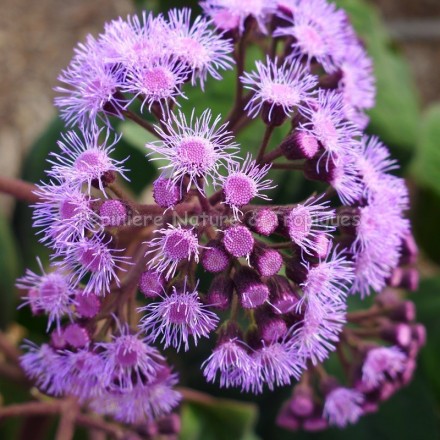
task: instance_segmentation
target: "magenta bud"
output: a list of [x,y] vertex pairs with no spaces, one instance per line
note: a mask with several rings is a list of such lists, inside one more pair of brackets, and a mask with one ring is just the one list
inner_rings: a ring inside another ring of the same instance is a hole
[[264,304],[268,300],[269,294],[269,288],[261,280],[257,273],[253,270],[247,267],[242,267],[234,274],[234,282],[243,308],[252,309]]
[[82,291],[78,291],[75,298],[76,306],[76,311],[79,316],[83,318],[92,318],[96,316],[99,312],[101,308],[101,304],[99,298],[94,294],[84,295]]
[[423,347],[426,343],[426,328],[424,325],[420,324],[415,324],[412,328],[412,336],[414,340],[418,343],[419,347]]
[[270,236],[277,229],[279,224],[278,215],[272,210],[268,208],[265,208],[252,213],[247,216],[247,223],[251,228],[252,230],[261,235],[266,236]]
[[243,257],[247,257],[252,251],[254,246],[254,238],[250,230],[246,227],[241,225],[237,225],[229,228],[224,231],[223,243],[228,253],[234,257],[239,258]]
[[283,106],[275,104],[272,102],[268,102],[264,102],[262,107],[261,116],[263,121],[266,125],[271,126],[277,127],[282,125],[286,120],[287,116],[283,108]]
[[274,313],[279,314],[283,314],[291,312],[294,309],[298,302],[298,298],[296,295],[294,290],[286,278],[278,275],[274,276],[275,277],[270,277],[267,281],[268,286],[270,291],[270,303],[272,304]]
[[289,403],[290,409],[292,413],[299,417],[304,418],[311,416],[313,412],[314,408],[313,394],[311,389],[307,386],[296,386],[293,391],[292,397]]
[[308,418],[303,421],[303,429],[306,431],[313,432],[317,432],[322,431],[328,428],[328,422],[321,416],[316,415],[318,416]]
[[162,177],[160,177],[154,181],[153,186],[153,196],[155,201],[160,207],[164,208],[168,208],[172,207],[177,204],[182,200],[182,193],[180,187],[170,179]]
[[398,324],[386,324],[381,331],[380,336],[385,340],[391,343],[396,344],[401,347],[405,348],[409,346],[411,342],[411,328],[408,324],[400,323]]
[[286,158],[290,160],[311,159],[316,155],[320,147],[317,139],[312,135],[304,131],[296,131],[287,136],[285,140],[281,143],[280,148]]
[[415,268],[407,268],[409,269],[404,269],[403,272],[400,285],[401,288],[412,291],[416,291],[418,289],[419,283],[419,273],[417,269]]
[[378,412],[379,406],[376,402],[366,401],[363,405],[362,407],[364,414],[370,414]]
[[312,257],[323,260],[326,258],[331,247],[331,240],[326,234],[322,233],[317,233],[319,234],[314,235],[311,240],[314,244],[314,248],[312,252]]
[[82,348],[86,346],[90,341],[90,337],[86,329],[77,324],[69,324],[64,330],[64,336],[66,343],[74,348]]
[[320,156],[319,158],[314,158],[306,161],[303,169],[305,177],[312,180],[322,181],[331,184],[334,180],[336,167],[332,159],[330,158]]
[[66,346],[66,342],[63,329],[55,329],[51,334],[50,341],[50,345],[55,349],[64,349]]
[[398,306],[391,310],[388,314],[389,318],[395,321],[406,322],[413,322],[416,316],[416,311],[415,304],[411,301],[402,301]]
[[271,343],[276,341],[285,336],[288,330],[287,326],[284,320],[278,316],[266,316],[265,314],[257,315],[258,328],[260,336],[266,343]]
[[388,280],[387,283],[390,287],[398,288],[401,284],[403,275],[403,270],[401,267],[397,267],[392,271],[391,275]]
[[108,200],[103,202],[99,209],[99,214],[103,225],[109,227],[116,227],[121,226],[127,223],[128,216],[128,212],[127,207],[124,202],[122,202],[119,200]]
[[381,401],[385,401],[389,399],[396,391],[396,386],[394,383],[388,382],[383,382],[380,386],[379,393],[379,397]]
[[216,309],[221,310],[227,310],[230,306],[232,300],[233,290],[233,283],[230,277],[226,274],[219,274],[215,276],[209,288],[205,299],[205,303]]
[[299,430],[301,426],[301,423],[290,410],[288,403],[286,402],[280,411],[277,417],[276,422],[277,425],[285,429],[293,431]]
[[302,264],[298,261],[292,259],[286,263],[286,276],[297,284],[303,284],[307,279],[308,273],[308,269]]
[[270,277],[276,275],[280,271],[283,264],[283,259],[281,254],[277,250],[268,248],[262,245],[254,246],[254,250],[251,255],[250,260],[251,265],[256,269],[261,276],[266,277]]
[[207,244],[207,249],[204,249],[201,259],[202,264],[205,270],[212,273],[218,273],[223,271],[229,266],[230,258],[226,252],[221,244],[217,241],[212,241]]
[[413,265],[417,262],[418,252],[418,247],[414,238],[412,234],[408,234],[403,240],[402,242],[401,257],[399,265]]
[[176,434],[180,432],[181,425],[181,421],[179,415],[175,413],[172,413],[158,420],[157,423],[160,434],[164,435]]
[[407,362],[404,370],[401,375],[401,378],[403,385],[407,385],[412,380],[414,373],[416,369],[416,361],[413,359],[409,358]]
[[138,286],[140,291],[148,298],[154,298],[160,295],[164,288],[165,284],[165,280],[164,276],[160,273],[153,270],[147,270],[142,273],[139,282]]

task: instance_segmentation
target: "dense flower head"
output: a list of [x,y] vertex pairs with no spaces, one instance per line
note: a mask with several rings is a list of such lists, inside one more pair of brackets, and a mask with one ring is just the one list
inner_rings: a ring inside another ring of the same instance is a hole
[[315,252],[319,250],[320,242],[315,239],[320,234],[329,235],[335,229],[329,222],[334,216],[334,211],[329,208],[329,202],[321,202],[320,199],[311,198],[303,204],[299,204],[289,211],[287,217],[287,229],[290,239],[306,253]]
[[71,317],[72,313],[72,305],[75,304],[74,293],[74,289],[70,279],[69,274],[62,270],[56,269],[50,272],[46,273],[42,265],[40,260],[38,260],[41,272],[41,276],[27,269],[25,275],[17,280],[17,286],[18,288],[27,290],[27,295],[24,300],[23,305],[29,305],[34,313],[42,312],[48,315],[48,320],[47,329],[49,329],[54,322],[59,329],[61,319],[65,316]]
[[246,0],[242,1],[228,0],[205,0],[201,2],[204,10],[216,23],[227,15],[229,23],[235,24],[225,28],[219,25],[223,29],[230,30],[237,27],[242,34],[245,29],[246,19],[249,17],[253,17],[257,22],[261,31],[265,33],[267,32],[267,28],[266,24],[271,10],[270,3],[266,0]]
[[189,121],[183,112],[179,111],[177,116],[172,116],[165,124],[166,130],[156,128],[163,141],[147,144],[146,147],[168,162],[170,162],[160,168],[168,172],[173,182],[182,185],[183,176],[189,176],[187,188],[194,184],[203,192],[203,187],[198,180],[206,181],[208,177],[217,182],[219,178],[219,168],[233,162],[236,145],[231,134],[224,124],[219,126],[221,120],[220,115],[213,120],[212,112],[208,109],[198,118],[193,110]]
[[362,413],[362,404],[364,399],[361,393],[355,390],[346,388],[339,387],[330,392],[326,397],[324,408],[324,414],[329,420],[330,424],[343,427],[350,423],[352,424],[357,422]]
[[197,290],[189,291],[185,285],[182,291],[178,291],[174,286],[171,294],[161,296],[162,301],[149,304],[139,310],[143,315],[140,326],[141,330],[145,333],[150,340],[154,341],[159,339],[165,348],[171,346],[179,350],[183,346],[185,351],[189,351],[189,342],[192,337],[196,346],[199,339],[203,337],[208,337],[211,332],[216,328],[219,318],[216,314],[208,310],[206,306],[202,304],[199,298]]
[[291,51],[290,58],[298,57],[305,58],[309,65],[312,60],[315,60],[322,65],[327,72],[334,72],[337,66],[337,61],[341,56],[350,41],[351,34],[350,33],[351,29],[347,26],[347,20],[344,11],[337,9],[334,4],[323,0],[302,0],[297,2],[294,8],[293,15],[287,15],[284,11],[280,10],[280,16],[289,24],[285,27],[281,27],[275,30],[274,36],[285,36],[294,37],[294,41],[291,46]]
[[169,26],[170,30],[169,41],[173,55],[192,69],[192,83],[194,84],[198,80],[203,90],[208,74],[219,81],[222,78],[218,71],[223,70],[231,69],[233,63],[233,59],[230,55],[233,51],[233,47],[230,41],[223,38],[210,28],[210,21],[200,16],[196,17],[195,21],[191,24],[191,11],[188,7],[180,10],[174,9],[169,12]]
[[68,182],[52,182],[48,184],[43,183],[39,185],[35,193],[41,200],[34,205],[33,220],[33,226],[41,229],[42,236],[41,241],[49,244],[55,248],[63,247],[66,242],[74,241],[82,236],[88,231],[97,231],[101,228],[99,216],[93,210],[91,206],[93,200],[85,194],[76,186]]
[[[417,251],[408,218],[409,193],[404,180],[392,174],[398,166],[387,147],[376,137],[363,134],[375,97],[373,64],[344,11],[327,0],[203,0],[201,17],[186,7],[159,14],[145,12],[110,21],[96,38],[91,36],[76,48],[70,65],[61,73],[56,103],[65,122],[78,128],[63,135],[49,159],[48,179],[34,190],[34,222],[43,243],[50,248],[49,268],[36,273],[29,270],[16,282],[34,315],[47,315],[48,344],[27,344],[19,365],[39,390],[55,399],[75,396],[81,408],[132,426],[137,436],[179,435],[177,375],[166,362],[168,353],[200,349],[203,343],[212,351],[199,365],[206,382],[256,395],[293,384],[294,388],[276,422],[290,430],[320,431],[331,425],[342,428],[370,412],[412,379],[419,350],[426,341],[425,328],[416,322],[414,304],[405,298],[404,290],[415,290],[418,284]],[[147,148],[145,175],[140,174],[142,163],[136,163],[134,186],[128,188],[127,169],[138,157],[122,160],[123,150],[138,145],[137,135]],[[335,350],[334,360],[343,364],[344,386],[328,375],[325,362]],[[354,311],[350,295],[364,296],[377,292],[372,307]],[[186,359],[199,360],[193,353],[179,357],[179,369],[188,377]],[[129,138],[127,144],[111,134],[113,128]],[[139,136],[133,124],[147,133]]]
[[263,180],[270,169],[270,165],[258,166],[255,160],[252,160],[251,155],[247,155],[243,163],[234,162],[228,166],[228,173],[222,182],[223,191],[225,198],[225,203],[232,208],[236,217],[238,217],[241,207],[249,203],[253,198],[257,197],[264,200],[270,200],[262,191],[267,191],[274,188],[270,179]]
[[121,255],[124,250],[112,248],[112,237],[108,238],[101,234],[89,238],[83,237],[68,247],[59,255],[64,259],[55,261],[54,264],[61,268],[71,272],[71,281],[76,285],[88,275],[88,279],[85,283],[84,292],[86,294],[93,293],[100,296],[105,296],[110,290],[110,283],[113,281],[119,284],[118,270],[126,270],[124,266],[129,263],[129,257]]
[[369,389],[374,388],[384,381],[385,381],[387,377],[393,379],[404,370],[405,364],[407,357],[398,347],[392,346],[394,347],[380,347],[371,349],[367,354],[366,358],[362,367],[362,383]]
[[241,80],[245,87],[254,92],[252,98],[246,106],[246,109],[251,117],[255,117],[260,113],[263,106],[269,107],[268,116],[269,123],[271,121],[273,112],[281,109],[287,117],[296,109],[303,105],[312,96],[311,91],[317,84],[317,78],[309,73],[307,69],[297,60],[290,62],[286,60],[281,66],[278,66],[278,58],[273,61],[268,57],[265,64],[259,61],[256,62],[256,71],[249,73],[245,73]]
[[149,249],[146,254],[153,254],[149,264],[149,268],[165,274],[165,277],[168,279],[174,275],[180,262],[184,261],[188,261],[192,259],[197,263],[199,259],[199,242],[195,232],[191,229],[182,228],[181,226],[175,227],[168,225],[168,228],[164,228],[158,231],[162,235],[148,242]]
[[115,178],[112,174],[118,174],[124,177],[125,169],[123,165],[123,161],[117,161],[110,157],[120,137],[115,137],[114,141],[110,144],[110,132],[106,131],[104,139],[100,140],[103,130],[94,129],[90,131],[82,131],[81,136],[72,130],[63,136],[63,140],[58,143],[62,153],[52,153],[53,159],[49,160],[53,165],[48,174],[53,177],[79,187],[86,183],[89,193],[92,185],[96,185],[101,191],[105,193],[105,187],[107,183],[111,183]]

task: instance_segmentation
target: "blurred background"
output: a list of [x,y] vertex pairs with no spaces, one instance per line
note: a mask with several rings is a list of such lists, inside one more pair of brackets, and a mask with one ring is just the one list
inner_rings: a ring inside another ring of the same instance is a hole
[[[377,134],[388,144],[402,165],[401,173],[408,179],[412,195],[412,217],[415,231],[421,250],[420,266],[422,279],[419,291],[410,297],[418,305],[418,318],[428,327],[428,343],[422,353],[416,377],[412,385],[388,401],[378,414],[366,417],[356,426],[343,431],[332,430],[317,435],[287,432],[274,428],[275,407],[289,391],[283,390],[259,399],[260,416],[253,405],[210,409],[193,407],[185,407],[183,438],[189,440],[223,439],[233,440],[306,438],[395,440],[440,438],[440,235],[438,229],[440,222],[440,0],[338,0],[338,4],[346,8],[375,61],[378,91],[377,107],[371,112],[370,132]],[[74,45],[89,33],[98,34],[105,21],[134,12],[137,8],[168,9],[174,6],[196,5],[194,0],[53,0],[0,0],[0,175],[23,178],[35,182],[41,178],[47,152],[52,149],[62,127],[52,104],[58,72],[70,61]],[[34,265],[36,254],[42,251],[36,244],[30,225],[30,210],[24,205],[15,205],[11,198],[0,196],[0,326],[22,335],[18,327],[11,326],[16,304],[14,280],[29,265]],[[5,402],[20,400],[20,391],[13,385],[0,382],[0,392]],[[21,311],[17,319],[25,327],[30,317]],[[9,428],[3,432],[0,426],[0,438],[12,439]]]

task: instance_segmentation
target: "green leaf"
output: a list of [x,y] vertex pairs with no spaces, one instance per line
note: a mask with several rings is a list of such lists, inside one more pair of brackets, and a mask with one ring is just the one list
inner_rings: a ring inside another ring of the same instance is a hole
[[0,280],[0,329],[5,329],[11,321],[15,313],[16,297],[16,293],[15,282],[17,277],[20,273],[20,260],[17,248],[17,244],[10,226],[4,217],[0,214],[0,271],[1,275]]
[[257,409],[255,405],[226,399],[213,399],[213,403],[202,404],[196,403],[185,403],[182,408],[182,430],[180,436],[180,440],[256,440],[257,438],[253,432],[257,416]]
[[408,65],[403,58],[392,46],[384,25],[376,9],[363,0],[336,0],[337,4],[348,12],[355,28],[365,42],[368,52],[373,57],[377,88],[377,98],[375,108],[370,111],[371,120],[369,130],[377,134],[392,147],[398,147],[402,149],[413,149],[418,138],[418,131],[420,119],[420,112],[418,99]]
[[440,163],[440,103],[429,108],[424,117],[419,134],[419,141],[417,145],[416,156],[411,171],[416,181],[420,184],[435,191],[440,195],[440,181],[439,177]]

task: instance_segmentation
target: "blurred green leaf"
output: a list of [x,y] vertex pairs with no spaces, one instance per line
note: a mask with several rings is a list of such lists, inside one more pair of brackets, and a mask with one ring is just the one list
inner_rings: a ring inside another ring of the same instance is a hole
[[436,104],[428,110],[424,117],[419,134],[419,140],[417,144],[416,156],[411,170],[415,180],[422,185],[433,190],[440,195],[440,181],[439,177],[440,163],[440,104]]
[[20,260],[17,247],[17,244],[10,226],[6,219],[0,214],[0,275],[0,329],[4,329],[7,327],[14,315],[16,302],[16,294],[15,281],[21,270],[20,265]]
[[376,107],[370,111],[371,120],[369,130],[377,134],[392,147],[399,147],[403,149],[413,149],[418,138],[418,131],[420,119],[420,112],[418,99],[408,66],[403,57],[393,48],[385,27],[376,9],[364,0],[336,0],[337,4],[348,12],[355,28],[365,42],[368,51],[374,61],[377,90]]
[[182,406],[182,430],[180,436],[180,440],[256,440],[257,438],[253,432],[257,416],[257,407],[252,404],[237,402],[232,400],[222,399],[215,399],[212,404],[187,403]]

